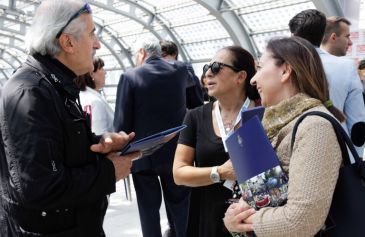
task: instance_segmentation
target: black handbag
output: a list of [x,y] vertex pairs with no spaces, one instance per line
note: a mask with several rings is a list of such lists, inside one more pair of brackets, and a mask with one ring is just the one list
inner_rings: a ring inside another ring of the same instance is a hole
[[[303,114],[294,125],[291,142],[291,148],[293,148],[297,129],[302,120],[307,116],[311,116],[313,115],[320,116],[330,121],[335,131],[342,153],[343,163],[339,171],[339,175],[335,189],[329,213],[325,222],[325,226],[316,234],[316,237],[343,237],[347,236],[356,237],[364,237],[365,235],[364,219],[365,215],[365,163],[358,155],[349,137],[340,124],[334,117],[325,113],[317,111],[314,111]],[[351,164],[351,163],[348,151],[350,151],[356,163]]]

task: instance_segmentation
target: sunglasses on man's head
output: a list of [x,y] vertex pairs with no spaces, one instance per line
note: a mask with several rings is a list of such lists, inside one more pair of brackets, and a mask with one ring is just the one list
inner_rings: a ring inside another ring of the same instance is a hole
[[203,70],[203,72],[204,76],[209,69],[210,68],[212,73],[215,75],[217,75],[221,69],[223,67],[227,67],[231,69],[236,72],[242,71],[241,70],[233,66],[219,62],[212,62],[214,63],[204,65]]
[[80,16],[81,14],[86,13],[92,13],[92,11],[90,6],[87,2],[84,6],[73,15],[70,18],[65,25],[66,26],[63,26],[57,34],[56,37],[57,40],[61,35],[64,30],[71,22],[72,21]]

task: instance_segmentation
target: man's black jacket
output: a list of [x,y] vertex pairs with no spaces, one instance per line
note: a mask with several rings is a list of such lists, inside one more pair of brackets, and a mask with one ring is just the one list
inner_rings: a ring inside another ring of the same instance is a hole
[[[183,121],[186,111],[186,98],[185,91],[188,75],[187,66],[183,63],[178,61],[168,62],[162,59],[158,56],[152,55],[141,66],[134,68],[122,74],[118,85],[114,121],[114,127],[115,131],[124,131],[127,133],[134,131],[136,135],[134,139],[140,139],[158,132],[181,125]],[[162,165],[168,167],[168,172],[172,174],[172,169],[173,159],[177,143],[177,137],[176,137],[150,156],[133,162],[132,172],[137,172],[152,169]]]
[[0,173],[1,177],[0,190],[0,236],[65,236],[69,237],[78,236],[104,236],[102,225],[107,205],[106,195],[115,191],[115,171],[112,163],[100,155],[90,152],[90,145],[95,141],[87,122],[77,103],[79,90],[74,86],[73,79],[77,76],[60,62],[48,56],[37,55],[30,56],[27,60],[15,73],[4,86],[0,105],[0,127],[1,131],[0,162]]

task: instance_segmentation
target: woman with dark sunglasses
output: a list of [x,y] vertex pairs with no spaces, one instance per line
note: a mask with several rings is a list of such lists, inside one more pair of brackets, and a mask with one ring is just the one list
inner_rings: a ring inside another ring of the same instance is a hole
[[229,46],[218,51],[209,64],[204,66],[203,71],[209,96],[215,97],[217,101],[209,103],[188,112],[184,122],[188,127],[181,133],[175,156],[173,169],[174,179],[177,184],[193,187],[191,198],[187,236],[192,237],[196,236],[203,237],[219,237],[230,236],[229,232],[225,229],[222,219],[227,206],[226,201],[232,197],[232,191],[224,186],[224,180],[235,180],[235,175],[224,144],[225,139],[239,124],[241,111],[255,106],[255,100],[260,98],[255,88],[250,85],[250,80],[256,72],[254,60],[251,54],[239,46]]

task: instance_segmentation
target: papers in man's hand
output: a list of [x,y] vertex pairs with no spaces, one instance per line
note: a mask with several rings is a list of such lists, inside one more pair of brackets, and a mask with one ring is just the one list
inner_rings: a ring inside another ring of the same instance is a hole
[[121,154],[126,154],[137,151],[143,152],[141,157],[144,157],[150,155],[156,151],[169,141],[176,136],[179,132],[187,127],[186,125],[180,125],[182,126],[175,127],[146,137],[130,143],[127,145],[122,149]]

